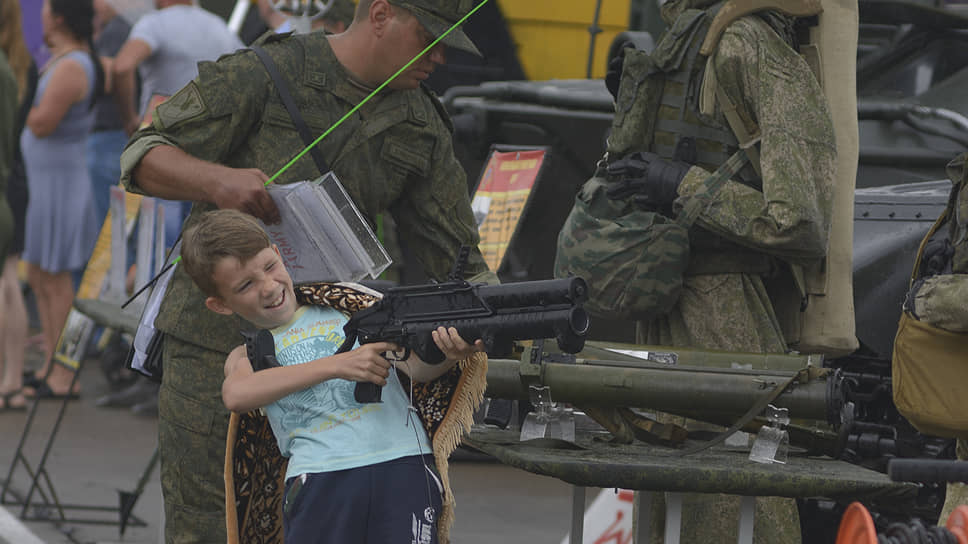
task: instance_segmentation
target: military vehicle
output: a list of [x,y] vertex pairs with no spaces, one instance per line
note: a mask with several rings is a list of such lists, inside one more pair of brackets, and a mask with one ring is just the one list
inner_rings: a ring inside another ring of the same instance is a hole
[[[846,357],[825,361],[825,366],[841,370],[846,397],[855,407],[848,446],[839,451],[841,458],[884,472],[890,457],[952,458],[952,441],[921,435],[898,414],[891,398],[890,364],[891,348],[918,243],[945,206],[950,188],[943,166],[968,146],[968,101],[963,92],[968,79],[968,16],[953,6],[909,2],[860,0],[861,25],[857,58],[857,84],[860,151],[854,209],[853,277],[856,325],[860,349]],[[498,272],[505,282],[551,278],[557,235],[581,184],[590,177],[604,149],[614,106],[601,78],[536,81],[497,81],[448,88],[441,98],[454,119],[456,150],[472,182],[478,178],[492,148],[542,147],[548,151],[547,163]],[[633,332],[629,323],[594,318],[588,337],[602,341],[633,342]],[[647,48],[653,36],[635,31],[646,27],[639,16],[638,24],[620,37]],[[803,508],[805,527],[814,515],[831,514],[837,520],[839,508],[828,504],[819,511],[816,503]],[[926,513],[939,506],[943,488],[935,486],[921,498]],[[652,2],[631,2],[631,6],[648,6]],[[810,541],[833,541],[815,536]]]

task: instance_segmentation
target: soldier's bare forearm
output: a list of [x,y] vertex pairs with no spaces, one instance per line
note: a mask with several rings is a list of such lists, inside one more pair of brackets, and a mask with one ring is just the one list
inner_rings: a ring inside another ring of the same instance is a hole
[[133,175],[139,187],[150,195],[171,200],[185,200],[215,203],[214,195],[219,191],[220,179],[226,177],[230,168],[198,159],[175,147],[164,145],[153,148],[146,153],[133,171]]
[[271,224],[279,221],[279,212],[265,188],[268,176],[257,168],[233,168],[197,158],[174,146],[160,145],[149,150],[134,169],[133,174],[137,185],[148,194],[171,200],[185,200],[207,202],[219,208],[227,208],[240,210]]

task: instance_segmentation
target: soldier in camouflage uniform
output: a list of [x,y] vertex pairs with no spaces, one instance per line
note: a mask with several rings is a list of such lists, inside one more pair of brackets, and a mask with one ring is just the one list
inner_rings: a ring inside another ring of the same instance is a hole
[[[954,184],[952,188],[950,219],[943,245],[929,242],[922,257],[922,269],[926,266],[933,268],[935,273],[914,284],[904,306],[922,322],[952,332],[968,333],[968,242],[968,154],[961,154],[947,165],[947,174]],[[968,505],[968,485],[961,483],[948,484],[946,500],[938,524],[944,525],[953,510],[960,505]],[[958,438],[956,446],[956,457],[961,460],[968,460],[968,441]]]
[[[805,60],[797,53],[791,21],[771,11],[738,18],[727,27],[709,60],[698,53],[711,18],[721,5],[709,0],[671,0],[662,7],[663,18],[671,25],[652,54],[631,50],[626,51],[616,98],[616,114],[606,148],[610,182],[642,188],[637,201],[658,210],[678,209],[683,201],[701,190],[703,181],[738,148],[737,139],[723,112],[723,95],[716,96],[714,111],[700,105],[702,95],[715,85],[735,107],[748,132],[759,137],[754,147],[759,151],[758,169],[748,166],[721,188],[715,199],[690,231],[691,258],[680,299],[668,314],[636,325],[639,343],[752,352],[785,352],[791,340],[786,331],[795,331],[801,298],[788,264],[809,264],[824,258],[828,245],[836,153],[832,123],[822,90]],[[685,497],[682,542],[729,542],[737,540],[739,498],[720,495],[694,494]],[[755,543],[788,543],[801,541],[796,504],[792,499],[757,498]],[[665,501],[653,500],[653,542],[661,542]]]
[[[152,125],[135,134],[122,155],[122,180],[128,190],[173,199],[196,201],[186,226],[205,211],[218,207],[243,210],[271,224],[280,217],[263,184],[305,146],[264,68],[253,52],[242,51],[199,65],[199,77],[157,108]],[[359,208],[370,221],[379,213],[390,212],[429,276],[444,280],[462,244],[474,247],[464,274],[475,281],[493,279],[477,247],[479,240],[469,202],[464,172],[453,154],[450,121],[438,100],[420,84],[444,60],[444,45],[478,51],[458,28],[321,141],[317,146]],[[238,321],[205,310],[204,297],[180,269],[170,283],[155,326],[166,333],[163,358],[164,376],[159,399],[159,441],[168,543],[226,541],[222,468],[229,415],[221,402],[222,367],[228,352],[241,343]],[[280,68],[295,102],[314,136],[324,132],[473,7],[470,2],[438,0],[362,0],[353,24],[345,33],[329,36],[319,33],[268,37],[263,46]],[[279,184],[315,178],[321,174],[308,153],[276,180]]]

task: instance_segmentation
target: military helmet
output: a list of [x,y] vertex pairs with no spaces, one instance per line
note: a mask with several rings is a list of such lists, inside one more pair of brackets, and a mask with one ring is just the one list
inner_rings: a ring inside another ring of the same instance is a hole
[[[411,12],[425,28],[430,33],[435,37],[439,37],[465,16],[475,6],[472,0],[388,0],[390,4],[399,6]],[[481,53],[461,28],[454,28],[441,40],[445,45],[466,51],[480,57]]]

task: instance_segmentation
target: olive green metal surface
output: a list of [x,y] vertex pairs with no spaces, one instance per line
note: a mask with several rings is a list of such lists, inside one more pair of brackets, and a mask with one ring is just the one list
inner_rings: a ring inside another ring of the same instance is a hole
[[580,486],[678,492],[720,493],[755,496],[824,497],[832,499],[898,503],[913,500],[918,492],[915,484],[891,482],[887,476],[849,463],[828,458],[813,458],[790,455],[786,464],[762,464],[748,460],[748,451],[718,447],[687,456],[679,455],[679,450],[640,443],[617,445],[598,439],[610,436],[603,433],[579,432],[575,443],[549,439],[520,442],[518,432],[491,428],[475,429],[463,440],[465,444],[492,456],[503,463],[532,473],[549,476]]

